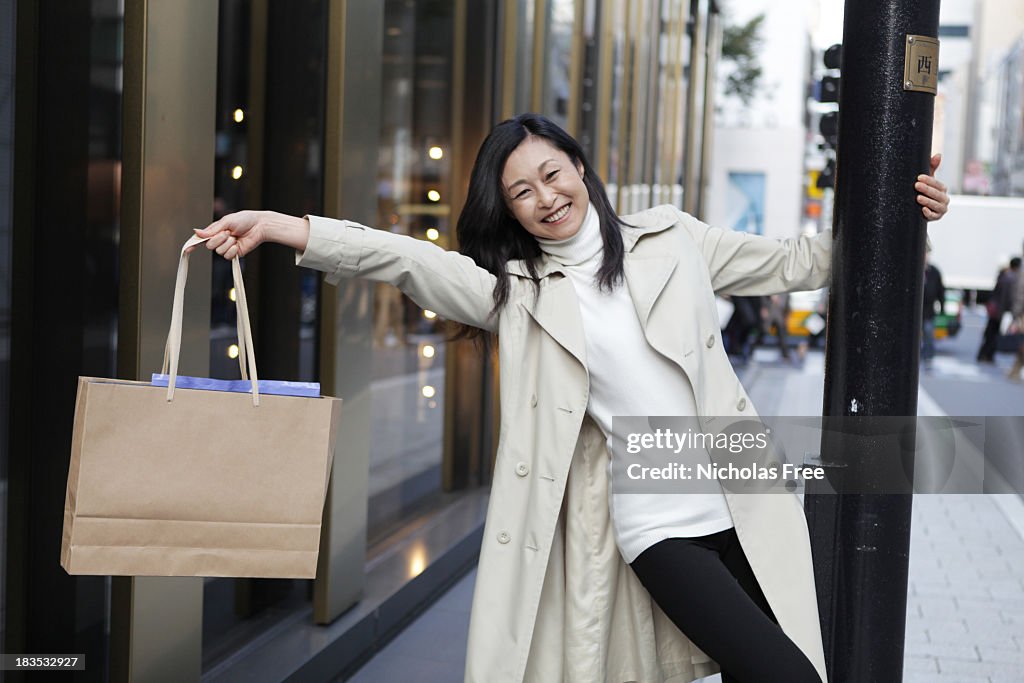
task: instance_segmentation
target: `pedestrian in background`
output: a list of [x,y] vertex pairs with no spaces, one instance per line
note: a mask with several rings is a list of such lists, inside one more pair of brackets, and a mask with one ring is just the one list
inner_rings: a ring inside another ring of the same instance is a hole
[[923,288],[922,343],[921,358],[926,368],[930,368],[935,354],[935,326],[936,304],[940,313],[943,312],[945,290],[939,269],[930,262],[930,248],[926,251]]
[[1012,311],[1012,305],[1018,279],[1020,275],[1021,257],[1015,257],[1010,260],[1009,266],[1001,270],[997,277],[996,284],[986,304],[987,322],[983,335],[982,343],[977,355],[977,362],[994,363],[1004,314]]
[[769,332],[774,325],[776,331],[776,335],[782,359],[787,361],[791,359],[787,338],[787,323],[789,312],[789,293],[780,293],[769,297],[765,320],[765,331]]
[[[1022,380],[1021,374],[1024,369],[1024,274],[1018,269],[1015,280],[1007,286],[1012,290],[1010,309],[1013,319],[1010,330],[1021,335],[1022,341],[1016,352],[1016,356],[1013,365],[1008,373],[1008,378],[1018,382]],[[1019,264],[1021,259],[1017,259]]]
[[[577,142],[549,119],[528,113],[496,125],[480,148],[456,231],[462,253],[446,252],[435,244],[345,221],[310,216],[300,219],[273,212],[244,211],[226,216],[198,233],[226,259],[249,253],[265,240],[296,248],[298,264],[326,271],[329,284],[354,276],[394,284],[419,305],[498,339],[502,425],[480,555],[470,623],[465,680],[469,683],[691,681],[722,669],[724,682],[818,682],[826,677],[806,520],[797,495],[652,494],[614,495],[609,470],[616,415],[757,418],[725,352],[717,322],[715,293],[755,296],[823,287],[830,275],[832,234],[783,241],[709,226],[669,204],[621,218],[614,213],[602,183]],[[919,176],[915,185],[925,218],[938,219],[948,210],[945,186],[933,177],[939,158],[932,159],[931,174]]]
[[728,353],[738,357],[740,364],[746,364],[752,355],[756,337],[762,333],[762,296],[732,296],[731,300],[734,306],[734,312],[726,327],[725,334],[729,337],[725,341]]

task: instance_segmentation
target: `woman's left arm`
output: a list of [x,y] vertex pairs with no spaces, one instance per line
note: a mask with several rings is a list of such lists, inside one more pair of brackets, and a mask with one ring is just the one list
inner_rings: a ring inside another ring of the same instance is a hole
[[[828,285],[831,264],[832,230],[827,229],[816,235],[779,240],[737,231],[712,227],[683,212],[679,212],[682,225],[699,247],[710,272],[713,289],[718,293],[744,295],[766,295],[792,291],[812,290]],[[941,158],[941,154],[931,158],[931,175],[921,175],[915,184],[918,194],[917,199],[927,220],[938,220],[948,211],[949,199],[945,186],[933,176]]]

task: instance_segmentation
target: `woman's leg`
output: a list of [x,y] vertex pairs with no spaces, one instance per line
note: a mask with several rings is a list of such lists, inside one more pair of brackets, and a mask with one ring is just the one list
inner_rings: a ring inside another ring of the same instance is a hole
[[977,355],[977,360],[981,362],[990,362],[994,359],[999,334],[1000,318],[989,317],[983,335],[983,341]]
[[657,604],[685,635],[721,666],[724,683],[820,683],[820,678],[810,661],[778,626],[736,539],[734,529],[703,537],[667,539],[646,550],[630,565]]

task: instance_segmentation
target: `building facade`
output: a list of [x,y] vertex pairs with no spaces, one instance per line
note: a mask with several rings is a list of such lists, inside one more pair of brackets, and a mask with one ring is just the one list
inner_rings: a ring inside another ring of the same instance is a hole
[[[445,323],[388,286],[356,281],[327,286],[318,273],[297,269],[291,252],[269,244],[243,260],[260,377],[320,382],[323,393],[345,399],[315,580],[68,576],[58,562],[77,376],[146,378],[160,366],[179,247],[191,231],[231,211],[252,209],[343,217],[457,249],[454,229],[478,146],[494,124],[519,112],[539,111],[559,122],[582,143],[621,213],[668,201],[701,215],[709,171],[720,14],[714,0],[388,0],[360,3],[337,0],[86,0],[82,2],[0,0],[0,493],[2,497],[2,633],[5,653],[85,653],[83,680],[332,680],[355,668],[431,598],[476,563],[497,430],[496,367],[470,343],[450,341]],[[182,374],[237,378],[234,299],[228,263],[195,254],[183,335]],[[0,672],[4,680],[21,681],[25,673]]]

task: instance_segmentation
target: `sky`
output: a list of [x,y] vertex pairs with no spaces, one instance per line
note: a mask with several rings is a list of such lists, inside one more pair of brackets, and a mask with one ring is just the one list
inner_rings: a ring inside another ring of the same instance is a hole
[[842,40],[844,0],[818,0],[816,13],[813,6],[814,2],[810,3],[809,11],[812,34],[812,41],[815,47],[825,48]]

